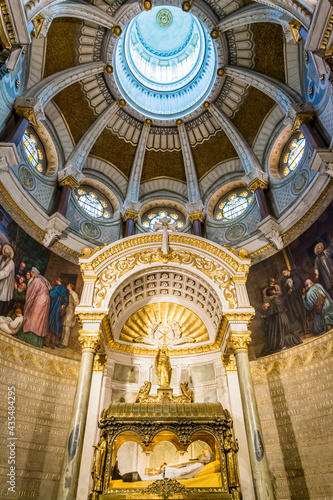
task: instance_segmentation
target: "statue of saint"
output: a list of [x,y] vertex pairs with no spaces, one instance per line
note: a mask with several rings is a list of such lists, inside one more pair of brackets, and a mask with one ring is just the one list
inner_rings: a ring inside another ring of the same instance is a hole
[[232,432],[227,429],[224,441],[224,449],[226,456],[227,467],[229,488],[238,488],[240,485],[238,473],[238,469],[236,453],[239,451],[238,441],[233,441]]
[[105,429],[101,429],[100,438],[97,446],[94,446],[95,450],[94,449],[93,465],[92,470],[93,486],[92,490],[94,491],[101,492],[103,489],[103,481],[104,467],[106,455],[107,447],[107,434]]
[[170,386],[171,376],[172,370],[171,366],[170,359],[166,351],[167,350],[163,348],[159,349],[155,359],[155,367],[158,379],[159,386],[165,388],[169,388]]

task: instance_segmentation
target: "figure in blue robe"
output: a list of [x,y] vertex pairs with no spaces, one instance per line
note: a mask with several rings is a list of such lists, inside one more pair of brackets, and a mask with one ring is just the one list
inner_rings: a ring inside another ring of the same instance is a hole
[[326,332],[329,329],[333,327],[333,301],[326,290],[319,284],[315,284],[310,280],[306,280],[305,285],[305,289],[303,293],[303,303],[305,308],[310,311],[314,311],[315,315],[314,320],[314,332],[319,335]]
[[51,301],[50,305],[49,324],[49,332],[54,333],[58,338],[62,333],[62,328],[61,313],[62,309],[68,305],[69,301],[69,296],[68,291],[62,284],[61,278],[55,278],[55,285],[51,291],[50,289],[50,297]]

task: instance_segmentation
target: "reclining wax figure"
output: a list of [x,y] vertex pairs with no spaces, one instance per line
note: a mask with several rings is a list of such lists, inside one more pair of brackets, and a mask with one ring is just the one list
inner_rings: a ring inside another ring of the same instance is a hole
[[167,478],[176,479],[189,479],[196,475],[206,465],[214,460],[214,454],[206,448],[198,457],[187,462],[172,464],[162,464],[157,474],[151,475],[140,474],[137,472],[132,472],[124,474],[121,478],[124,482],[149,481]]

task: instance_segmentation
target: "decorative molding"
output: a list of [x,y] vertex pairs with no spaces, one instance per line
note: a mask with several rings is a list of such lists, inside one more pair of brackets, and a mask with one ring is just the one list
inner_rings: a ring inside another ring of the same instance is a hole
[[242,68],[234,66],[226,66],[225,71],[227,76],[234,78],[254,87],[266,94],[287,112],[292,103],[302,100],[298,94],[285,84],[268,76],[262,75],[253,70],[246,68]]
[[45,117],[42,103],[38,98],[32,97],[20,96],[16,98],[14,105],[15,111],[17,115],[22,117],[28,120],[34,127],[38,127],[38,122],[45,119]]
[[297,371],[301,367],[320,361],[331,358],[333,354],[333,330],[330,331],[316,338],[310,340],[290,349],[254,360],[250,362],[252,377],[256,383],[266,383],[265,377],[269,376],[288,377],[291,370]]
[[0,353],[3,364],[11,363],[17,369],[26,370],[27,374],[33,371],[47,379],[58,379],[60,383],[67,383],[72,385],[76,384],[78,375],[80,362],[78,360],[68,359],[47,353],[41,349],[37,349],[20,340],[11,337],[0,332]]
[[104,71],[105,63],[101,61],[93,62],[79,65],[56,73],[45,78],[31,88],[22,96],[15,101],[15,106],[19,105],[17,101],[21,98],[35,98],[39,100],[42,106],[44,106],[57,94],[69,86],[76,82]]

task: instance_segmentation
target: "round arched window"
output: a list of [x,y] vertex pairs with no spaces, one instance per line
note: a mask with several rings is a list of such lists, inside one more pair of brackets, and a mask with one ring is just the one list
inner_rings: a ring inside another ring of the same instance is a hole
[[230,192],[221,199],[217,204],[214,212],[214,217],[216,220],[229,221],[233,220],[241,216],[249,207],[253,199],[253,194],[245,189],[241,189],[237,191]]
[[142,219],[142,223],[143,227],[151,231],[154,231],[154,225],[159,222],[161,218],[167,217],[171,219],[171,223],[176,223],[177,229],[181,229],[185,223],[185,219],[183,215],[177,210],[159,207],[155,209],[148,211],[143,215]]
[[299,132],[292,137],[286,145],[283,151],[281,158],[281,170],[284,177],[288,175],[295,170],[299,166],[304,155],[305,150],[306,146],[306,142],[304,136],[301,132]]
[[75,192],[75,196],[78,203],[89,216],[96,219],[110,219],[112,215],[112,207],[109,201],[102,195],[97,191],[88,186],[83,186],[78,188]]
[[40,173],[44,173],[46,168],[46,157],[44,148],[39,138],[35,132],[31,127],[29,127],[24,133],[22,138],[23,142],[23,147],[27,158],[30,164],[40,172]]

